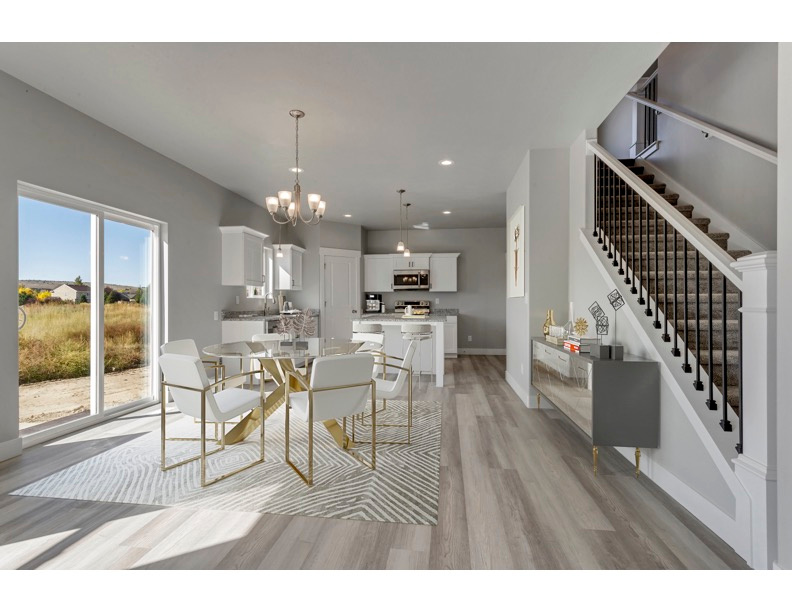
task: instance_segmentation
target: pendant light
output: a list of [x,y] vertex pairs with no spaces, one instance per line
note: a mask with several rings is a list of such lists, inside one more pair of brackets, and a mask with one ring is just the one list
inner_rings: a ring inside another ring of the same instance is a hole
[[409,247],[409,218],[408,220],[409,207],[412,205],[409,203],[404,203],[405,213],[406,235],[406,242],[403,254],[404,257],[410,257],[411,253]]
[[281,240],[282,226],[279,226],[279,233],[278,248],[275,254],[276,259],[277,258],[282,258],[285,256],[284,255],[281,248]]
[[402,195],[407,190],[400,189],[396,192],[399,194],[400,204],[399,202],[400,225],[400,239],[398,243],[396,248],[397,252],[402,252],[406,249],[403,241],[402,210],[403,205],[402,202]]

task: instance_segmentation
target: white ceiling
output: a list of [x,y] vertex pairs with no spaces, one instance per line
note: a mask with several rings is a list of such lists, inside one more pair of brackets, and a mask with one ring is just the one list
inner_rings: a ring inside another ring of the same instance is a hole
[[[398,227],[397,188],[407,188],[406,201],[412,202],[411,222],[428,222],[431,227],[488,227],[505,225],[505,190],[528,148],[567,147],[584,128],[597,126],[664,48],[664,43],[527,43],[307,44],[303,43],[197,44],[4,43],[0,45],[0,69],[37,88],[258,204],[279,189],[290,189],[293,181],[294,137],[290,108],[303,109],[307,115],[300,125],[302,181],[304,192],[320,192],[328,204],[328,219],[379,229]],[[454,159],[454,167],[439,167],[442,158]]]

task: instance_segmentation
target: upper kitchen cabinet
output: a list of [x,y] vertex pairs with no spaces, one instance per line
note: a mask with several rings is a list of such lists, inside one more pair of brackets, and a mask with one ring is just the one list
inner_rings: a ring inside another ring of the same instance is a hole
[[[288,244],[282,244],[280,247],[284,257],[275,257],[276,278],[275,289],[283,291],[294,290],[302,290],[303,276],[303,256],[305,249],[296,245]],[[276,246],[274,251],[277,256],[278,249]]]
[[394,263],[395,259],[393,255],[389,254],[385,255],[364,255],[364,291],[378,293],[389,292],[393,290],[393,277]]
[[425,253],[412,253],[409,257],[405,257],[402,255],[394,255],[394,269],[400,270],[403,269],[428,270],[430,269],[430,260],[433,254]]
[[433,253],[429,261],[430,279],[430,292],[457,292],[457,261],[460,253]]
[[219,228],[222,234],[222,241],[221,256],[222,260],[221,271],[221,279],[222,285],[233,286],[262,286],[265,281],[265,274],[263,260],[263,245],[267,235],[244,226],[225,226]]

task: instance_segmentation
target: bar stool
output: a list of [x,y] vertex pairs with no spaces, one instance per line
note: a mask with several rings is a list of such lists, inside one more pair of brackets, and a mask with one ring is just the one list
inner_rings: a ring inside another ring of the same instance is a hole
[[356,352],[362,352],[381,351],[384,345],[384,334],[382,325],[374,323],[366,323],[358,321],[353,321],[353,329],[352,340],[356,342],[364,342],[363,346],[359,348]]
[[[413,341],[420,342],[432,338],[432,326],[428,324],[404,323],[401,327],[402,338]],[[422,362],[422,351],[418,350],[418,361],[419,363],[418,372],[419,384],[421,380]]]

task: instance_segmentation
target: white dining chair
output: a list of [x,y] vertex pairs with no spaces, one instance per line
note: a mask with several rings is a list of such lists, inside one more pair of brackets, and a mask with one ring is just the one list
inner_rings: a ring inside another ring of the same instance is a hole
[[[295,377],[307,391],[290,392],[290,380],[286,380],[285,445],[285,460],[308,486],[313,485],[313,430],[315,422],[342,419],[343,423],[343,448],[360,462],[374,470],[376,466],[376,431],[374,427],[371,443],[371,458],[369,463],[348,447],[349,439],[346,433],[346,418],[365,412],[370,393],[373,425],[375,424],[376,388],[371,376],[375,357],[368,352],[317,358],[313,364],[310,383],[299,373],[287,372],[287,378]],[[308,459],[307,476],[290,460],[290,446],[289,427],[291,414],[306,422],[308,427]]]
[[216,381],[221,378],[225,378],[225,367],[219,360],[211,359],[207,359],[201,356],[194,339],[183,339],[167,342],[161,345],[160,350],[160,354],[176,354],[185,355],[200,359],[208,376],[212,378]]
[[[407,441],[392,441],[380,440],[380,444],[411,444],[412,415],[413,411],[412,386],[412,362],[418,346],[418,340],[412,339],[409,344],[403,359],[389,358],[387,362],[378,360],[377,364],[383,367],[383,378],[376,377],[374,380],[376,388],[377,398],[382,400],[382,410],[376,412],[384,412],[387,408],[387,400],[397,398],[403,391],[405,384],[407,384],[407,406],[406,423],[388,423],[381,421],[375,427],[407,427]],[[388,369],[394,369],[398,370],[396,378],[391,380],[387,379]],[[398,365],[393,361],[399,361]]]
[[[381,324],[353,321],[353,325],[352,342],[362,342],[363,344],[356,352],[362,353],[369,352],[375,354],[375,356],[383,355],[384,339],[384,330]],[[373,376],[377,376],[381,374],[382,370],[381,366],[375,363],[373,371]]]
[[[225,449],[225,424],[230,420],[252,410],[263,409],[264,400],[263,391],[254,391],[235,387],[214,391],[230,379],[248,375],[246,371],[210,384],[200,359],[187,355],[168,353],[160,356],[159,363],[163,376],[161,394],[161,470],[166,471],[200,459],[201,487],[217,482],[264,461],[265,455],[265,428],[263,419],[261,425],[259,458],[244,466],[211,479],[207,480],[207,457]],[[200,421],[200,438],[166,438],[166,413],[167,391],[171,393],[177,409],[182,413]],[[166,454],[166,440],[189,440],[200,441],[200,454],[168,465]],[[220,438],[220,448],[206,453],[206,425],[210,422],[222,424],[222,434]]]

